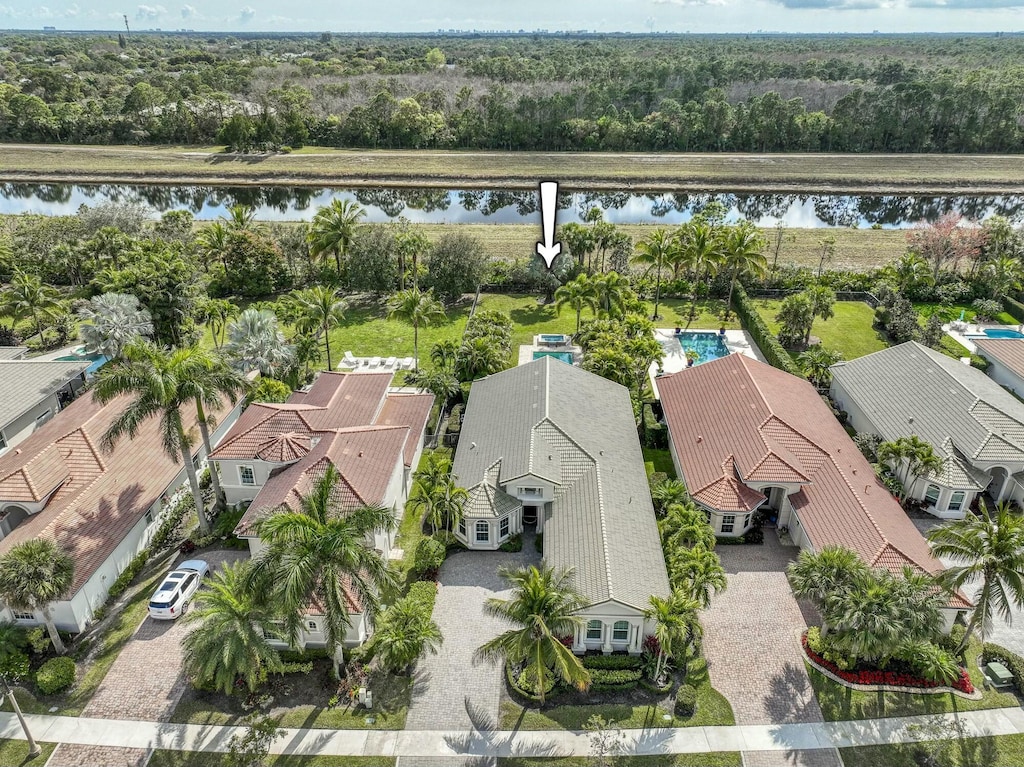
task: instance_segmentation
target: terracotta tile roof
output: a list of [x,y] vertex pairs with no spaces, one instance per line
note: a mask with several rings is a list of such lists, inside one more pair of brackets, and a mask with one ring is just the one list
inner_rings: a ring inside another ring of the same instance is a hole
[[755,467],[744,475],[745,480],[755,482],[777,482],[801,484],[809,482],[808,477],[793,465],[796,461],[791,457],[789,461],[783,458],[776,452],[770,450]]
[[754,510],[767,499],[764,495],[744,485],[737,477],[734,457],[731,453],[722,464],[722,475],[690,494],[697,502],[716,510],[746,512]]
[[758,466],[770,455],[784,449],[797,463],[788,467],[811,482],[789,497],[815,548],[840,544],[857,552],[868,564],[898,571],[905,563],[933,574],[943,569],[926,542],[895,499],[877,479],[871,467],[810,383],[742,355],[733,355],[660,378],[658,384],[673,445],[688,487],[702,487],[722,477],[722,461],[733,454],[737,466]]
[[1002,339],[982,338],[980,339],[972,339],[977,347],[980,354],[988,359],[999,362],[1010,371],[1024,380],[1024,339],[1014,338]]
[[273,463],[291,463],[308,454],[315,439],[308,434],[293,432],[285,432],[272,437],[256,448],[255,455],[262,460]]
[[[77,592],[122,541],[129,531],[157,501],[183,468],[167,456],[162,448],[158,419],[152,418],[143,423],[135,439],[122,439],[109,454],[99,450],[103,434],[129,401],[127,397],[119,398],[102,407],[87,394],[80,397],[11,451],[0,457],[0,477],[9,478],[25,468],[38,488],[58,477],[65,478],[40,512],[30,515],[0,542],[0,555],[21,542],[38,537],[49,538],[68,551],[76,562],[71,594]],[[183,412],[186,429],[195,429],[195,413],[185,408]],[[209,414],[220,420],[231,410],[226,402],[224,407]],[[7,501],[27,501],[0,492],[0,507]],[[36,478],[37,467],[46,466],[47,483]]]
[[408,394],[388,393],[383,407],[374,421],[375,425],[390,426],[398,425],[410,427],[410,437],[405,446],[404,461],[406,466],[411,466],[420,444],[421,436],[424,432],[435,397],[430,394]]

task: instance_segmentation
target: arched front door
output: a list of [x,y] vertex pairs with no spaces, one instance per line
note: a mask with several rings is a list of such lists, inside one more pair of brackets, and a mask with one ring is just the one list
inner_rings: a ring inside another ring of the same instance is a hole
[[998,466],[988,470],[992,479],[985,492],[993,501],[998,502],[1004,499],[1008,477],[1007,469]]
[[9,505],[0,509],[0,540],[8,535],[28,516],[28,512],[24,508],[14,505]]
[[769,486],[760,490],[767,500],[759,508],[763,515],[766,525],[771,526],[777,524],[786,498],[786,490],[782,487],[775,487]]

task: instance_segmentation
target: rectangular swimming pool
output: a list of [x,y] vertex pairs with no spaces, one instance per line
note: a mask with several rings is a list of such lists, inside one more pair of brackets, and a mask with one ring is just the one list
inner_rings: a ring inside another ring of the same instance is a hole
[[533,358],[535,360],[547,356],[554,357],[570,365],[573,363],[573,352],[545,351],[533,351]]
[[683,332],[676,336],[684,353],[693,351],[698,356],[693,364],[698,365],[716,359],[728,356],[730,353],[723,337],[714,332],[689,331]]

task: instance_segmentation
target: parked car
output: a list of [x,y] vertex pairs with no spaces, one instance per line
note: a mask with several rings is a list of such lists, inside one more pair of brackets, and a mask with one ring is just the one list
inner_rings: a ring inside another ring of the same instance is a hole
[[149,614],[153,619],[170,620],[176,619],[186,612],[190,600],[199,587],[203,579],[209,576],[210,570],[208,563],[202,560],[189,560],[182,563],[166,576],[149,602]]

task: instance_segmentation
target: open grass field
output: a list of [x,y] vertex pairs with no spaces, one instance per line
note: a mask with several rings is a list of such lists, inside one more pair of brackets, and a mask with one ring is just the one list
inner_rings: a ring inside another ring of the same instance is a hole
[[311,147],[291,154],[239,155],[221,153],[222,147],[120,147],[49,145],[0,145],[0,181],[49,181],[235,184],[264,184],[374,186],[379,185],[534,188],[540,179],[556,178],[568,189],[699,190],[771,190],[776,191],[982,193],[1019,191],[1024,184],[1024,156],[967,155],[793,154],[652,154],[378,150],[337,150]]
[[[1024,735],[1005,735],[970,738],[957,741],[937,743],[932,741],[924,745],[933,753],[938,753],[943,767],[1019,767],[1024,764]],[[917,767],[921,762],[915,760],[915,751],[922,747],[908,744],[889,744],[839,749],[846,767]]]
[[[834,307],[834,316],[828,320],[815,319],[812,334],[821,339],[821,344],[827,348],[838,351],[848,360],[863,356],[887,347],[887,343],[873,327],[874,311],[867,303],[854,301],[837,301]],[[777,333],[781,324],[774,319],[783,301],[776,299],[754,299],[757,309],[772,333]]]

